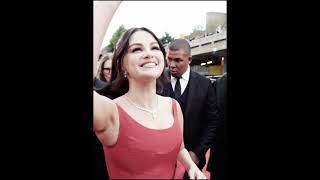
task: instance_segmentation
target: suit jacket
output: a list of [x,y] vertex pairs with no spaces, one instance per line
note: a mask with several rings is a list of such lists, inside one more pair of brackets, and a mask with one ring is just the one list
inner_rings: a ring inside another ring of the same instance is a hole
[[215,82],[216,93],[217,99],[218,111],[220,118],[220,125],[218,128],[216,132],[216,140],[212,146],[209,160],[207,168],[207,170],[213,173],[213,179],[219,180],[223,180],[228,179],[226,170],[227,164],[226,166],[227,160],[227,141],[228,143],[227,134],[227,112],[226,108],[227,94],[227,75],[225,74]]
[[[205,154],[211,145],[214,140],[215,134],[215,130],[218,124],[217,119],[218,121],[217,113],[215,92],[212,84],[209,79],[206,78],[195,72],[190,71],[190,76],[188,84],[189,88],[184,116],[184,131],[183,129],[185,147],[188,151],[192,151],[196,154],[200,161],[198,166],[202,169],[205,164]],[[163,96],[166,96],[174,98],[174,94],[170,81],[164,87]]]

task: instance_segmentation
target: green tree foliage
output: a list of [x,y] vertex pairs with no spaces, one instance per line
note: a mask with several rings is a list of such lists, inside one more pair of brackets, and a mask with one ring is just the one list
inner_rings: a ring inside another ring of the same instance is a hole
[[170,43],[174,41],[174,39],[169,33],[165,32],[165,35],[160,38],[160,41],[163,43],[161,44],[166,44]]
[[114,32],[111,39],[109,43],[110,44],[106,46],[107,53],[108,52],[113,52],[115,48],[117,43],[121,36],[126,30],[124,26],[125,25],[120,25],[118,29]]

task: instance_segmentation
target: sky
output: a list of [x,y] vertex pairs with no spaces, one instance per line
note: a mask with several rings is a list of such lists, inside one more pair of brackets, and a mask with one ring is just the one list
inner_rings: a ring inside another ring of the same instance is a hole
[[120,5],[113,17],[112,21],[111,21],[102,44],[102,48],[109,44],[109,42],[113,34],[122,23],[126,29],[133,27],[146,27],[154,32],[157,37],[160,38],[167,32],[175,38],[179,38],[181,34],[182,35],[189,35],[192,31],[195,26],[201,25],[205,30],[206,18],[206,12],[217,12],[226,13],[226,1],[123,1]]

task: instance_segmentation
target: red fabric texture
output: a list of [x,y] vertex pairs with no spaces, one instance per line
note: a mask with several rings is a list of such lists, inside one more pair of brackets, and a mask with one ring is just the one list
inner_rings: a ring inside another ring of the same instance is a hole
[[[120,126],[118,139],[115,145],[111,146],[104,146],[104,151],[109,175],[110,179],[150,179],[154,178],[159,179],[170,179],[177,178],[181,179],[179,175],[175,174],[177,158],[182,142],[182,134],[177,114],[176,101],[172,99],[172,105],[174,121],[172,126],[166,129],[158,130],[148,128],[140,124],[128,114],[117,104],[119,114]],[[181,169],[180,163],[178,173]]]

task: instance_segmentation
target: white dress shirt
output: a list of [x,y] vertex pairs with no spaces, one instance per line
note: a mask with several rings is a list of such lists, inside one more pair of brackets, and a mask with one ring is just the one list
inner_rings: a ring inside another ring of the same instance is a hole
[[[181,95],[182,95],[187,86],[189,80],[190,74],[190,67],[188,64],[188,67],[185,73],[183,74],[182,75],[179,81],[180,81],[181,89]],[[177,81],[177,78],[176,78],[171,75],[171,83],[173,91],[175,90],[175,85]]]

